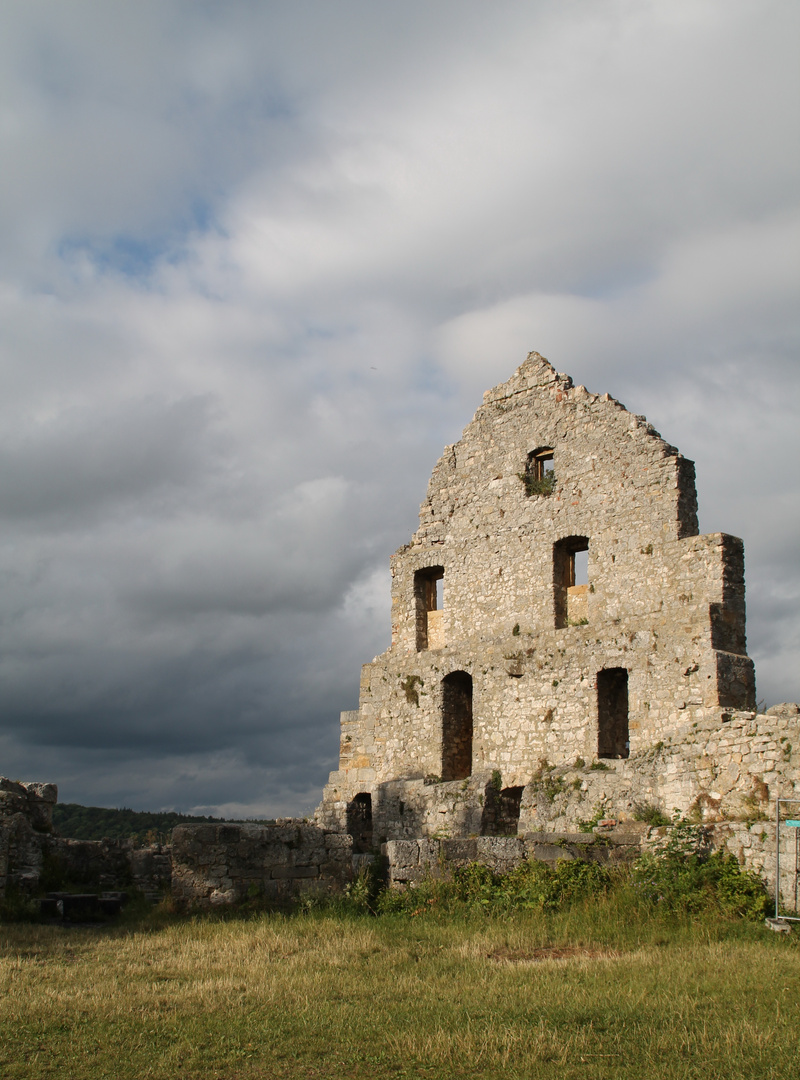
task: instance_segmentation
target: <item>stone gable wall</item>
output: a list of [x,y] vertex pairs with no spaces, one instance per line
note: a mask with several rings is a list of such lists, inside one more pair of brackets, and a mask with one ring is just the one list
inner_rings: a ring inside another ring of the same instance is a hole
[[[386,786],[440,777],[443,772],[443,679],[457,671],[472,678],[472,764],[465,791],[481,792],[484,774],[501,771],[504,785],[527,786],[545,760],[560,767],[599,756],[598,673],[609,668],[627,671],[627,736],[630,765],[681,731],[722,729],[737,711],[755,709],[753,662],[746,655],[743,544],[727,534],[698,535],[694,468],[640,416],[630,415],[618,401],[575,386],[534,352],[509,381],[489,392],[457,445],[447,447],[433,472],[415,536],[392,558],[392,646],[362,670],[359,709],[342,715],[340,763],[324,794],[317,818],[329,828],[346,828],[346,806],[358,794],[371,795],[377,824]],[[556,482],[551,494],[528,495],[523,479],[530,454],[551,447]],[[588,539],[588,585],[577,594],[566,593],[563,581],[564,551],[580,547]],[[443,606],[428,619],[419,576],[443,576]],[[436,797],[419,789],[425,799],[413,798],[416,816],[431,820],[422,803]],[[408,835],[397,820],[385,823],[386,836]],[[481,814],[475,807],[463,816],[472,823]],[[426,648],[424,625],[432,625]]]

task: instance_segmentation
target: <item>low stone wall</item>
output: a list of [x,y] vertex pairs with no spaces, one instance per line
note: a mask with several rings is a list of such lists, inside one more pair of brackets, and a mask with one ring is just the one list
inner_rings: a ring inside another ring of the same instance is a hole
[[138,848],[132,840],[112,840],[90,841],[50,837],[45,840],[44,848],[49,872],[62,873],[64,880],[74,885],[83,885],[105,890],[132,888],[152,897],[169,890],[171,882],[171,846],[157,844]]
[[[711,847],[716,850],[724,850],[734,855],[743,866],[759,876],[774,895],[776,871],[776,842],[774,821],[760,821],[753,824],[738,822],[727,822],[714,824],[707,827]],[[780,892],[781,900],[786,909],[797,911],[797,901],[795,893],[796,868],[795,830],[782,824],[781,829],[780,880]]]
[[386,860],[389,884],[400,887],[418,883],[426,878],[446,876],[458,867],[477,862],[490,868],[497,873],[508,873],[525,861],[535,859],[553,864],[560,860],[580,859],[607,864],[629,862],[640,853],[640,840],[649,827],[643,826],[626,831],[607,831],[601,834],[583,833],[541,833],[524,836],[481,837],[459,840],[424,838],[390,841],[382,845],[381,853]]
[[42,887],[52,890],[73,886],[96,890],[140,890],[151,897],[169,890],[171,878],[171,851],[168,845],[154,845],[139,848],[130,840],[115,840],[87,841],[57,837],[36,831],[21,813],[0,820],[0,899],[9,887],[27,893],[34,893]]
[[[561,859],[580,859],[608,864],[632,862],[643,850],[660,848],[669,840],[671,826],[651,827],[643,823],[625,823],[622,827],[587,833],[536,833],[514,837],[479,837],[462,840],[424,838],[390,841],[381,846],[390,885],[404,887],[424,880],[449,875],[455,868],[475,862],[488,866],[497,873],[508,873],[526,860],[535,859],[553,864]],[[697,826],[697,846],[708,851],[725,851],[735,856],[741,865],[761,878],[770,892],[774,892],[776,868],[774,822],[728,822]],[[796,872],[794,829],[781,826],[781,900],[787,910],[796,910],[795,888]]]
[[138,847],[130,840],[86,841],[59,837],[52,834],[52,810],[57,800],[57,785],[44,783],[21,783],[0,777],[0,899],[9,887],[27,893],[34,893],[43,886],[55,890],[67,885],[99,890],[123,890],[133,888],[152,896],[169,889],[171,876],[171,855],[169,846],[161,845]]
[[178,826],[172,834],[172,894],[179,903],[200,907],[232,903],[252,897],[260,897],[273,902],[289,902],[304,895],[333,893],[341,890],[352,877],[352,839],[349,835],[329,833],[311,824],[290,820],[271,825],[249,824],[207,824]]

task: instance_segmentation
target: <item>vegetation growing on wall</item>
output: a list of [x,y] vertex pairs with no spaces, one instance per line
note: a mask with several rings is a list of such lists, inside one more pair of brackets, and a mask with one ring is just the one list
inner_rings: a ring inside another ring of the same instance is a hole
[[520,480],[522,481],[525,488],[525,492],[528,497],[540,495],[547,496],[551,494],[555,488],[556,480],[554,471],[549,471],[539,478],[528,472],[518,474]]

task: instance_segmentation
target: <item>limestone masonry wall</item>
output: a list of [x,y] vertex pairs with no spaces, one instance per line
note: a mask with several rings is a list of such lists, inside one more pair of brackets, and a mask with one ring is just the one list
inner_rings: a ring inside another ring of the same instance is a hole
[[648,424],[608,395],[590,394],[533,352],[509,381],[489,392],[458,443],[446,448],[433,472],[416,534],[392,558],[392,647],[362,669],[359,709],[342,713],[339,769],[331,774],[315,819],[327,829],[351,832],[357,852],[381,842],[573,830],[604,815],[626,820],[653,809],[703,822],[762,819],[776,796],[800,796],[800,719],[796,706],[785,705],[756,716],[754,668],[746,652],[743,544],[727,534],[698,535],[694,466]]
[[181,903],[194,906],[210,906],[257,898],[273,901],[290,901],[309,894],[326,894],[340,891],[352,876],[352,841],[349,835],[327,833],[314,825],[288,819],[273,825],[247,824],[208,824],[179,826],[172,832],[172,895]]
[[435,878],[450,873],[454,868],[478,862],[501,874],[509,872],[524,861],[532,859],[552,863],[562,860],[580,859],[608,864],[626,863],[639,854],[641,838],[649,831],[647,827],[626,832],[606,832],[602,837],[591,834],[538,833],[523,837],[483,837],[455,840],[424,838],[410,840],[390,841],[383,845],[382,852],[387,861],[390,884],[397,886],[415,885],[429,877]]

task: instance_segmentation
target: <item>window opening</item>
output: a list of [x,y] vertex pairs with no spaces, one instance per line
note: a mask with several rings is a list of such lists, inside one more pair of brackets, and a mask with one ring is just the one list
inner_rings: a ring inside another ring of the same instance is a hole
[[573,587],[588,586],[588,545],[587,548],[573,553],[574,566],[573,573],[574,580]]
[[621,668],[602,669],[597,676],[598,728],[598,758],[627,758],[629,754],[628,675],[627,669]]
[[589,594],[588,571],[589,539],[584,536],[571,536],[558,541],[554,546],[553,568],[554,572],[554,602],[555,628],[588,624],[588,598]]
[[372,851],[372,837],[373,833],[372,816],[372,801],[370,793],[358,793],[347,807],[347,832],[353,837],[353,852],[357,854],[364,854]]
[[473,706],[473,683],[470,675],[462,671],[456,671],[442,679],[442,762],[441,775],[443,781],[466,779],[472,772]]
[[529,453],[527,469],[528,473],[536,480],[541,480],[545,478],[547,474],[554,472],[554,450],[550,447],[543,447]]
[[527,496],[551,494],[555,485],[554,458],[554,451],[552,447],[541,447],[528,453],[525,471],[520,477],[524,483]]
[[415,573],[414,583],[416,614],[416,628],[417,650],[437,649],[444,647],[443,619],[443,587],[444,569],[440,566],[421,569]]

